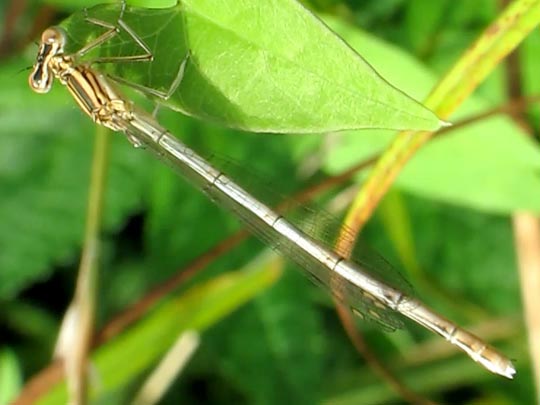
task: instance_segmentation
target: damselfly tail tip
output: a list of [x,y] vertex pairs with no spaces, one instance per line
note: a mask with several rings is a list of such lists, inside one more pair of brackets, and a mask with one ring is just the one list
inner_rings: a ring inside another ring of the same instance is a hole
[[468,352],[472,359],[480,364],[487,370],[495,374],[512,380],[517,372],[512,362],[507,358],[490,346],[484,346],[484,350],[480,350],[472,353]]
[[516,370],[514,366],[510,360],[504,358],[503,361],[498,362],[482,363],[487,369],[496,374],[500,375],[509,379],[513,379],[514,375],[516,374]]
[[505,377],[509,379],[513,379],[514,375],[516,374],[516,370],[513,365],[514,364],[510,363],[502,370],[501,370],[500,374]]

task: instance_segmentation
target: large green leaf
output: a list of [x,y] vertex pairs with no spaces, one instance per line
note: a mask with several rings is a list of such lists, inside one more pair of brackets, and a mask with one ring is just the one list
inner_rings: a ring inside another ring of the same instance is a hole
[[9,347],[1,347],[0,352],[0,404],[6,404],[13,400],[20,390],[22,385],[22,377],[21,366],[15,353]]
[[[168,91],[188,53],[185,75],[178,88],[164,104],[185,113],[231,127],[252,131],[273,132],[323,132],[333,130],[376,128],[436,130],[442,123],[433,113],[388,83],[363,59],[313,15],[294,0],[255,1],[249,0],[203,2],[187,0],[167,9],[128,8],[122,19],[152,51],[153,62],[99,64],[99,68],[112,75],[164,93]],[[68,33],[68,51],[73,52],[104,32],[104,28],[87,22],[86,17],[117,25],[119,5],[103,5],[73,15],[63,23]],[[145,54],[143,50],[124,29],[119,34],[87,56],[90,61],[98,55],[112,57]]]

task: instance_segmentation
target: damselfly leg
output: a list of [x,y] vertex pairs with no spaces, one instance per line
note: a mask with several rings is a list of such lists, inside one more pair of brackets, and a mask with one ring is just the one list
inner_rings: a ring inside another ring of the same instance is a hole
[[[99,56],[89,61],[89,65],[104,63],[143,62],[151,62],[154,58],[153,52],[140,35],[124,20],[124,16],[128,7],[125,0],[121,0],[119,14],[115,24],[90,16],[85,8],[85,22],[107,29],[107,30],[75,53],[76,57],[81,57],[110,40],[123,31],[127,34],[129,39],[144,51],[140,54],[117,56]],[[110,79],[120,84],[131,88],[144,94],[166,101],[175,93],[181,83],[190,54],[189,51],[179,65],[175,76],[169,87],[165,90],[160,90],[131,81],[117,75],[107,74]],[[155,107],[152,114],[155,118],[160,107],[159,103],[155,103]]]
[[88,16],[88,10],[84,9],[86,22],[106,29],[107,30],[92,41],[76,52],[76,56],[80,57],[110,40],[114,37],[119,34],[121,29],[125,31],[129,36],[145,53],[133,55],[108,57],[99,57],[90,61],[90,64],[103,63],[131,62],[146,61],[153,61],[153,55],[150,48],[145,42],[123,19],[127,5],[125,0],[121,0],[119,15],[115,24]]

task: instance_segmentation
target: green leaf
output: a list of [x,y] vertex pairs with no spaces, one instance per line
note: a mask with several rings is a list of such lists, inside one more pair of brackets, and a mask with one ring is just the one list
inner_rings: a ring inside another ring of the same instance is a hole
[[[99,64],[100,69],[114,76],[163,93],[168,91],[188,53],[184,77],[176,90],[164,104],[172,108],[200,118],[243,130],[269,132],[322,132],[347,129],[378,128],[434,130],[440,127],[441,122],[433,113],[388,83],[364,60],[314,16],[294,0],[275,0],[264,2],[250,0],[201,2],[188,0],[168,9],[128,8],[123,19],[150,48],[153,55],[153,62]],[[106,29],[87,22],[85,12],[75,14],[63,23],[68,33],[68,52],[74,52]],[[144,50],[124,30],[97,50],[101,56],[115,57],[144,54]],[[116,24],[120,12],[117,4],[91,8],[87,13],[91,18]],[[87,59],[91,60],[98,55],[91,52]]]
[[413,0],[408,2],[406,9],[406,20],[408,39],[412,46],[421,53],[432,46],[432,41],[437,40],[437,29],[444,20],[452,5],[450,1],[446,0],[433,1],[429,0]]
[[[65,8],[66,9],[79,10],[85,7],[91,7],[100,4],[108,3],[118,5],[121,0],[42,0],[42,3],[48,4],[57,7]],[[178,0],[127,0],[127,4],[139,7],[154,8],[162,8],[171,7],[177,4]]]
[[[540,94],[540,82],[538,79],[538,71],[540,71],[540,61],[536,56],[540,51],[540,30],[535,30],[524,42],[520,50],[520,61],[522,69],[523,92],[526,94]],[[539,131],[540,113],[540,108],[538,103],[531,103],[529,106],[529,125],[533,125],[535,130]]]
[[23,378],[19,360],[13,351],[7,348],[0,349],[0,404],[8,404],[12,400],[13,400],[20,390],[22,386],[22,382]]
[[[247,402],[254,404],[268,404],[288,402],[299,404],[315,404],[320,395],[319,387],[323,376],[324,358],[322,354],[324,331],[322,321],[315,309],[308,293],[317,287],[311,285],[297,272],[292,270],[286,272],[277,284],[262,294],[250,305],[235,315],[230,324],[214,330],[212,346],[216,356],[220,372],[247,396]],[[264,374],[260,371],[264,364]]]
[[[99,388],[94,395],[103,398],[126,386],[157,361],[170,347],[182,332],[189,330],[202,332],[226,316],[272,284],[278,279],[281,273],[282,261],[272,253],[261,256],[243,270],[226,274],[199,285],[176,297],[165,301],[147,317],[126,332],[96,350],[92,357],[92,361],[99,376]],[[50,391],[37,402],[40,404],[55,404],[67,402],[65,385],[61,383],[52,386]]]
[[[512,225],[509,219],[476,211],[442,205],[415,198],[410,200],[408,205],[415,218],[415,241],[421,256],[420,261],[431,277],[451,292],[467,297],[472,302],[480,303],[484,308],[489,308],[495,313],[514,313],[520,302],[519,283],[513,241]],[[441,230],[444,230],[444,238],[441,238]]]
[[[397,179],[396,184],[406,190],[422,196],[491,212],[508,213],[518,210],[540,211],[540,148],[509,119],[501,117],[494,117],[458,129],[431,141],[409,163]],[[362,47],[363,51],[385,76],[390,78],[417,97],[422,98],[435,81],[435,76],[419,63],[401,51],[343,23],[329,19],[328,23],[353,46],[358,49]],[[343,135],[338,146],[328,155],[327,166],[331,172],[338,172],[381,149],[392,139],[393,133],[380,131],[370,131],[365,133],[349,132]],[[469,116],[485,111],[490,105],[478,97],[472,97],[460,110],[459,117]],[[396,63],[387,64],[388,59]]]

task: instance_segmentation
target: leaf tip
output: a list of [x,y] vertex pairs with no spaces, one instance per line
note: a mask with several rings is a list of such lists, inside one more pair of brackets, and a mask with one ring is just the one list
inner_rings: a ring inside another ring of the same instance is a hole
[[453,124],[451,122],[440,119],[439,120],[439,124],[440,128],[447,128],[452,126]]

